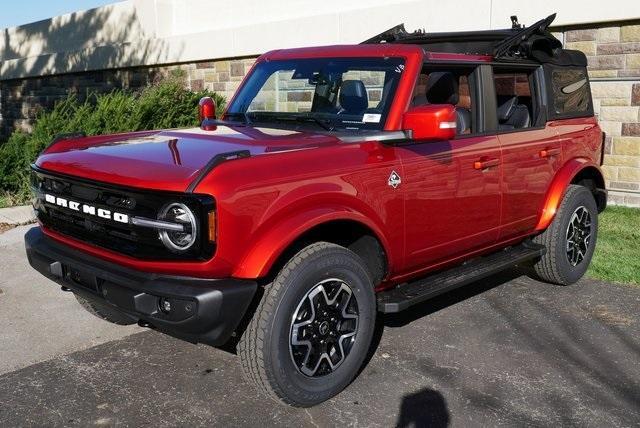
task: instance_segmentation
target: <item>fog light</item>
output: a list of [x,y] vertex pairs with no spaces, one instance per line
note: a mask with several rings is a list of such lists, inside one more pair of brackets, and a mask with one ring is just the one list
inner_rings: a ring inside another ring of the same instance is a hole
[[160,309],[162,313],[168,314],[171,310],[171,303],[168,299],[164,298],[161,298],[159,304]]

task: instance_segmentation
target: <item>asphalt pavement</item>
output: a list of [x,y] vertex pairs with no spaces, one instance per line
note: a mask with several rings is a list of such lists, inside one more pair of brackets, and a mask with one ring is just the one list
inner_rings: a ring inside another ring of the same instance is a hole
[[[103,343],[143,330],[136,326],[117,328],[83,311],[72,294],[61,292],[59,286],[43,277],[29,266],[25,252],[23,240],[24,233],[34,226],[21,226],[0,234],[0,374]],[[0,422],[2,418],[3,403],[0,399]]]
[[514,272],[507,272],[440,297],[401,315],[381,317],[369,361],[358,378],[340,395],[310,410],[284,407],[258,394],[242,377],[236,356],[231,351],[186,343],[153,331],[107,324],[85,313],[69,294],[28,268],[20,238],[25,227],[0,234],[1,267],[0,293],[0,426],[313,426],[594,426],[640,426],[640,288],[586,280],[567,288],[540,283]]

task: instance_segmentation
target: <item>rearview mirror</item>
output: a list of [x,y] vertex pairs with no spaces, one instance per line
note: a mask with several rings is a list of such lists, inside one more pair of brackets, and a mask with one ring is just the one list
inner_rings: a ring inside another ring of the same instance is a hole
[[456,113],[455,106],[450,104],[433,104],[414,107],[404,113],[403,120],[403,128],[410,138],[414,140],[448,140],[454,138],[456,134]]
[[215,103],[211,97],[202,97],[199,102],[199,113],[200,127],[204,130],[216,130],[215,118],[216,120],[215,109]]

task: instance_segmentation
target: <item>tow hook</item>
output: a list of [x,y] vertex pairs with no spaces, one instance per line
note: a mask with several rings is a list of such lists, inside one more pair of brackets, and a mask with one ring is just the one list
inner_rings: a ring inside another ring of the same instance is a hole
[[147,328],[153,328],[152,324],[151,324],[148,322],[141,319],[139,321],[138,319],[138,324],[140,327]]

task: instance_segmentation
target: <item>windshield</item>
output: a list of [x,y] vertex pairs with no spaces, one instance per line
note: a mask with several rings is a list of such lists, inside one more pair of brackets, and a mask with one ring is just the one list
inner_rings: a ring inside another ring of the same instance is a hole
[[403,58],[386,58],[323,58],[265,61],[257,64],[252,73],[228,109],[225,118],[250,123],[258,122],[277,123],[295,123],[318,127],[328,130],[352,129],[382,130],[404,66]]

